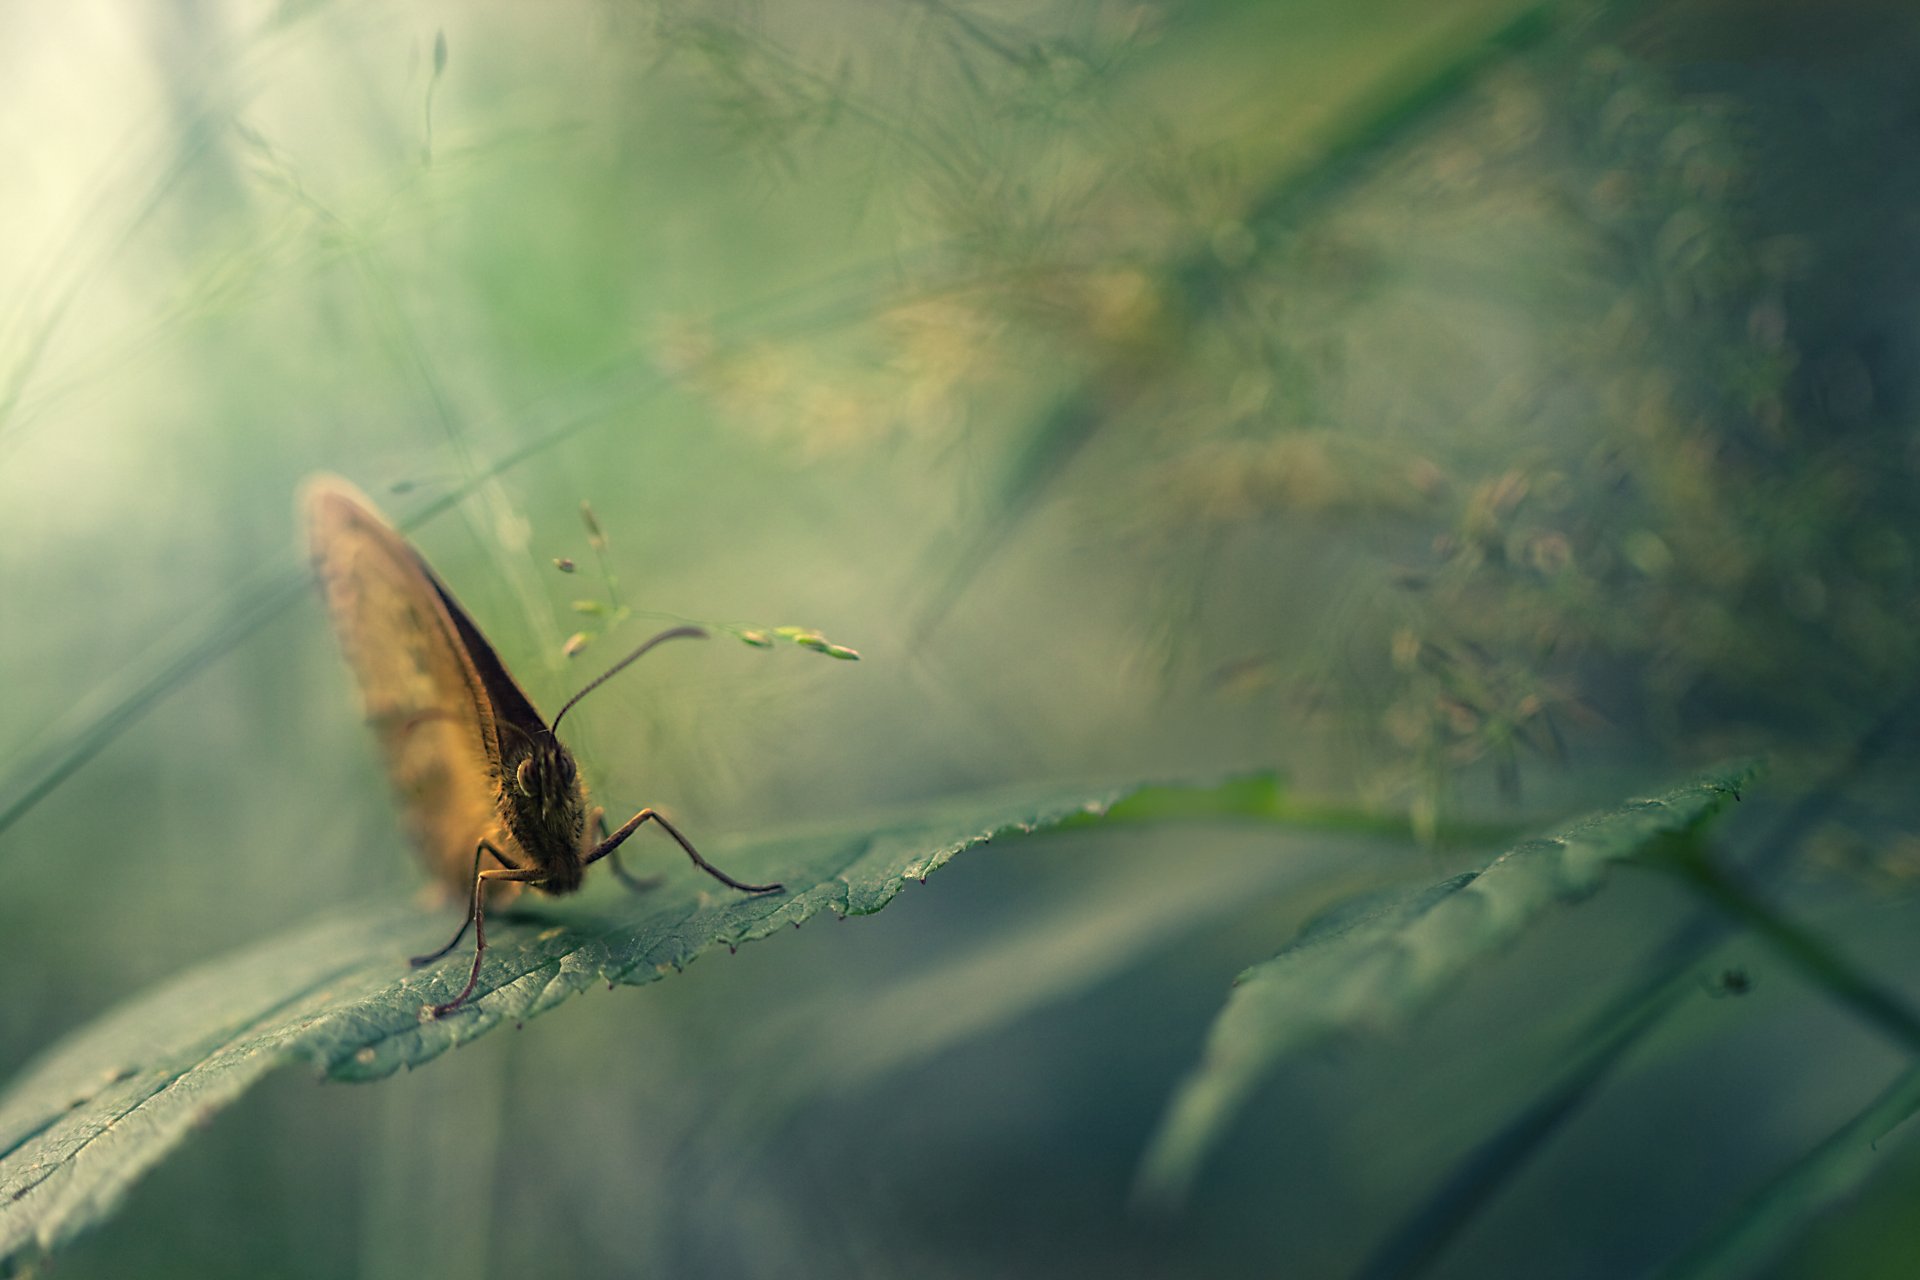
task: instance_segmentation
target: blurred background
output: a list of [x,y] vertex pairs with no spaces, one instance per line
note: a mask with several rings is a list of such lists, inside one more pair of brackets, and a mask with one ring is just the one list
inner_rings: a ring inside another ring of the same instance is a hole
[[[4,1073],[160,978],[317,917],[420,885],[294,538],[293,491],[316,469],[348,476],[410,531],[541,705],[551,708],[669,616],[748,626],[805,625],[862,652],[858,665],[722,640],[661,650],[568,718],[595,793],[615,809],[655,803],[713,845],[1020,780],[1105,783],[1276,770],[1294,791],[1396,834],[1336,837],[1226,821],[1073,832],[974,852],[873,919],[802,929],[644,990],[595,995],[388,1083],[329,1087],[286,1072],[209,1125],[59,1266],[61,1275],[1312,1275],[1348,1273],[1567,1051],[1566,1036],[1689,903],[1678,886],[1637,874],[1546,925],[1413,1029],[1294,1060],[1268,1084],[1176,1218],[1128,1211],[1138,1156],[1237,973],[1356,887],[1433,879],[1489,855],[1473,824],[1530,825],[1617,801],[1733,751],[1771,752],[1777,798],[1833,765],[1912,688],[1916,665],[1915,393],[1920,16],[1896,0],[1591,3],[692,2],[79,2],[0,7],[0,917],[10,975],[0,1030]],[[1751,998],[1692,1001],[1434,1265],[1442,1276],[1644,1274],[1864,1106],[1904,1057],[1752,944],[1734,946]],[[1920,987],[1910,910],[1920,863],[1907,728],[1826,807],[1776,892],[1896,990]],[[1911,1275],[1920,1159],[1892,1143],[1872,1185],[1774,1259],[1781,1275]],[[1782,801],[1743,804],[1728,845],[1750,846]]]

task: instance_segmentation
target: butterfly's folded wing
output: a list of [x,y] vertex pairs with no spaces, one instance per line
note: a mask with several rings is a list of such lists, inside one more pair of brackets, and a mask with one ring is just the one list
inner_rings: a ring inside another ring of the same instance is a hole
[[475,846],[484,836],[512,854],[499,827],[498,733],[482,682],[443,599],[444,592],[419,557],[350,485],[329,476],[309,481],[302,496],[312,556],[331,617],[361,691],[366,716],[379,738],[407,827],[437,879],[463,894],[471,888]]

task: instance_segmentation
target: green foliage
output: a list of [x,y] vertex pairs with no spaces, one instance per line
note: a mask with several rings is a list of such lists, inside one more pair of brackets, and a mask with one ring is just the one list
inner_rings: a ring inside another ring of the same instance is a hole
[[384,905],[318,924],[245,953],[219,959],[125,1005],[53,1051],[0,1097],[0,1273],[61,1245],[110,1214],[133,1181],[266,1073],[291,1061],[311,1061],[335,1079],[370,1080],[416,1066],[503,1025],[522,1024],[598,983],[645,985],[681,968],[715,946],[737,947],[823,914],[870,915],[964,850],[1006,834],[1043,830],[1069,815],[1100,811],[1121,793],[1056,792],[952,800],[883,825],[770,840],[726,852],[728,865],[783,877],[786,894],[747,897],[680,885],[615,914],[556,913],[553,919],[501,919],[491,931],[487,961],[471,1006],[440,1020],[425,1018],[422,1010],[459,990],[469,960],[458,953],[428,969],[412,973],[402,957],[427,949],[445,932],[447,918]]
[[[446,1270],[765,1274],[1365,1273],[1640,1274],[1671,1258],[1712,1275],[1779,1261],[1817,1215],[1895,1184],[1877,1158],[1912,1105],[1911,904],[1920,858],[1902,702],[1920,682],[1911,207],[1913,16],[1897,3],[1491,0],[1349,4],[554,4],[417,14],[310,0],[264,19],[201,5],[132,25],[54,18],[22,29],[20,188],[0,209],[0,495],[8,625],[0,628],[0,925],[14,964],[0,1062],[26,1061],[135,971],[173,970],[287,930],[93,1026],[0,1103],[0,1239],[16,1259],[95,1220],[190,1126],[288,1058],[355,1080],[393,1072],[602,981],[633,982],[820,910],[858,912],[990,826],[1043,815],[1061,834],[860,931],[885,958],[805,932],[778,975],[707,1006],[676,981],[617,1017],[564,1019],[434,1069],[461,1135],[526,1120],[530,1091],[465,1094],[459,1072],[512,1046],[575,1085],[432,1198],[365,1170],[405,1164],[409,1135],[339,1126],[294,1155],[271,1126],[147,1184],[198,1209],[213,1187],[270,1187],[234,1273],[408,1273],[398,1239]],[[546,707],[651,617],[736,638],[625,677],[570,719],[597,797],[685,811],[696,830],[827,832],[715,855],[807,888],[773,901],[686,893],[499,923],[480,1002],[441,1024],[416,1017],[465,974],[399,968],[451,926],[396,907],[311,924],[312,895],[405,891],[376,774],[285,528],[292,483],[323,466],[384,494]],[[1716,844],[1668,840],[1722,802],[1730,772],[1484,861],[1485,851],[1710,760],[1765,750],[1781,767]],[[169,1200],[135,1198],[74,1274],[220,1266]],[[1083,778],[1237,777],[1204,793],[1146,786],[1100,816],[1067,812]],[[988,795],[1017,778],[1028,797],[873,821],[907,796]],[[657,1071],[642,1103],[593,1056],[612,1043]],[[1844,1254],[1902,1275],[1904,1220]],[[404,1078],[301,1107],[412,1106]],[[1669,872],[1593,892],[1626,856]],[[1141,1195],[1181,1214],[1127,1218],[1128,1177]],[[779,645],[864,665],[758,660]],[[1527,974],[1494,954],[1527,929]],[[361,1208],[323,1213],[310,1176]]]
[[1882,1164],[1881,1141],[1920,1111],[1920,1069],[1907,1070],[1856,1116],[1760,1188],[1660,1273],[1663,1280],[1716,1280],[1754,1274],[1802,1234],[1815,1217],[1859,1190]]
[[1315,920],[1282,953],[1242,974],[1209,1035],[1202,1060],[1181,1085],[1142,1164],[1139,1193],[1148,1201],[1169,1204],[1184,1198],[1204,1159],[1276,1059],[1344,1032],[1391,1027],[1430,1003],[1454,984],[1474,961],[1507,944],[1551,907],[1574,902],[1594,892],[1612,864],[1647,853],[1663,841],[1688,834],[1726,805],[1758,771],[1753,763],[1721,768],[1655,798],[1632,801],[1515,846],[1481,868],[1426,887],[1399,889],[1350,901]]

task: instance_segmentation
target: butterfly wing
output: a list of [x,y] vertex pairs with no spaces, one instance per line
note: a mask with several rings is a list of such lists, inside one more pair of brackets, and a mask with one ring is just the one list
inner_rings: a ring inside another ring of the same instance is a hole
[[[533,738],[548,733],[546,724],[480,631],[444,586],[418,556],[403,542],[427,579],[453,625],[463,653],[467,659],[492,717],[501,759],[510,766]],[[501,732],[502,725],[512,726]]]
[[329,476],[308,481],[302,498],[313,561],[333,623],[360,688],[366,715],[379,738],[407,827],[436,878],[461,894],[470,890],[476,842],[485,837],[515,857],[502,825],[499,796],[501,744],[492,698],[475,655],[480,655],[532,715],[532,710],[483,639],[411,546],[347,483]]

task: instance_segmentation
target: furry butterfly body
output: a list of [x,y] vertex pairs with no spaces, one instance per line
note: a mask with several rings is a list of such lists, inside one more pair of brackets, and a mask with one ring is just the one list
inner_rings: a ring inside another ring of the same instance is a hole
[[588,794],[572,755],[556,736],[557,725],[578,699],[665,639],[704,636],[698,628],[680,627],[656,635],[574,696],[549,723],[543,719],[478,628],[415,549],[350,484],[329,475],[309,479],[300,498],[316,575],[398,794],[405,823],[437,880],[468,897],[467,920],[446,947],[415,962],[436,960],[457,946],[469,924],[476,930],[475,958],[466,986],[453,999],[430,1009],[438,1017],[466,1002],[478,980],[485,949],[484,910],[529,886],[552,895],[577,891],[590,864],[608,857],[624,883],[644,888],[619,866],[618,846],[649,820],[671,835],[697,866],[731,887],[752,893],[777,892],[782,886],[742,884],[706,862],[670,822],[647,808],[610,833]]

